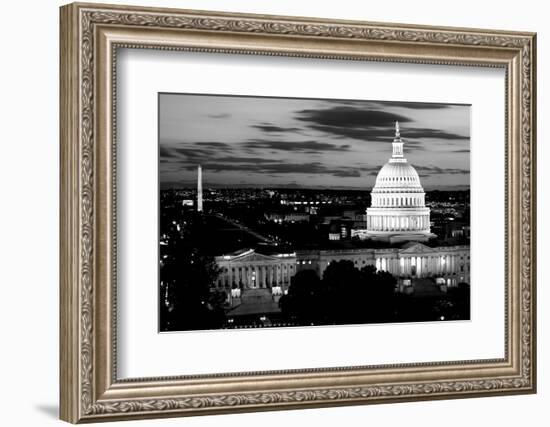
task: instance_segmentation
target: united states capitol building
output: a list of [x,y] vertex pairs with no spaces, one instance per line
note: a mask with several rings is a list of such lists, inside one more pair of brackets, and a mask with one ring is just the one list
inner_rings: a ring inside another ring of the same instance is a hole
[[430,209],[425,206],[425,193],[420,181],[418,174],[412,165],[408,163],[403,153],[403,142],[400,135],[399,125],[396,121],[395,137],[392,144],[393,148],[392,158],[382,167],[377,176],[375,184],[371,192],[371,207],[367,209],[367,237],[377,240],[387,240],[391,242],[404,241],[426,241],[436,236],[430,232]]
[[378,271],[386,271],[397,277],[399,291],[413,291],[415,280],[429,277],[442,289],[455,286],[462,282],[470,283],[470,245],[436,246],[430,245],[429,240],[438,237],[431,231],[430,208],[425,205],[425,193],[416,170],[405,158],[403,141],[400,134],[399,124],[396,123],[391,158],[381,167],[371,192],[371,205],[365,212],[366,229],[357,234],[363,239],[378,243],[371,248],[299,250],[289,253],[262,254],[250,249],[219,256],[215,259],[221,271],[216,284],[218,289],[231,289],[232,297],[239,299],[252,289],[262,289],[275,295],[285,294],[292,278],[298,271],[306,269],[315,270],[321,278],[329,263],[349,259],[358,269],[372,264]]

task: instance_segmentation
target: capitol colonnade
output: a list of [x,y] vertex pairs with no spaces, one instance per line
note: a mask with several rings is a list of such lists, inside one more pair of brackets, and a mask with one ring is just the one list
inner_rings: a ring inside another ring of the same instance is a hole
[[307,259],[313,264],[302,265],[298,260],[298,269],[311,268],[316,270],[321,278],[325,269],[333,262],[344,260],[353,262],[355,267],[359,269],[367,265],[374,265],[377,271],[386,271],[398,278],[443,278],[447,284],[452,286],[462,282],[470,283],[470,247],[466,245],[431,247],[419,242],[408,242],[401,247],[395,248],[373,249],[354,249],[335,251],[328,250],[312,251],[297,251],[297,257]]
[[456,285],[461,282],[470,282],[470,256],[469,247],[465,246],[454,246],[443,250],[439,250],[435,253],[426,252],[412,253],[385,253],[381,252],[376,255],[376,268],[380,271],[386,271],[395,276],[402,277],[422,278],[427,277],[439,277],[445,279],[447,285]]
[[384,212],[378,215],[371,209],[371,214],[367,216],[367,229],[371,231],[401,232],[405,232],[423,230],[430,228],[430,224],[429,211],[426,215],[425,213],[418,214],[418,210],[407,212],[406,210],[402,211],[397,214],[388,215]]

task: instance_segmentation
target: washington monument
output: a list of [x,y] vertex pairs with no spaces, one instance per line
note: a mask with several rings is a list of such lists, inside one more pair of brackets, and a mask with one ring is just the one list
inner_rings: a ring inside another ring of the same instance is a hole
[[197,212],[202,212],[203,210],[203,205],[202,184],[202,169],[200,165],[199,164],[197,171]]

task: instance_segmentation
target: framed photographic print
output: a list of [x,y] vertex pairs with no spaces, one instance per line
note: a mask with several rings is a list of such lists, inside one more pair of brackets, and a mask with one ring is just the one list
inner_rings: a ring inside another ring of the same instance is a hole
[[70,4],[61,9],[61,418],[72,423],[95,421],[528,393],[536,391],[535,324],[535,34],[527,33],[87,4]]

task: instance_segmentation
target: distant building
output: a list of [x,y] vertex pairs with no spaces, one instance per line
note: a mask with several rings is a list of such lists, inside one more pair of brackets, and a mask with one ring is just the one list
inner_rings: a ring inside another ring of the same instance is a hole
[[342,213],[342,217],[344,217],[355,221],[359,221],[366,222],[366,214],[363,212],[358,211],[354,210],[344,210]]
[[434,221],[432,228],[435,233],[442,239],[458,239],[462,238],[469,239],[470,237],[470,228],[469,224],[462,221],[443,219]]
[[351,238],[357,238],[360,240],[365,240],[369,238],[368,231],[366,228],[353,228],[351,231]]
[[251,249],[237,253],[215,257],[215,259],[221,271],[216,284],[217,288],[232,288],[236,287],[246,289],[265,288],[280,287],[284,290],[289,288],[291,278],[296,272],[296,253],[281,253],[273,255],[266,255],[258,253]]
[[280,200],[280,204],[283,205],[304,206],[313,206],[332,204],[331,200],[327,201],[327,200],[322,201],[316,200],[292,200],[284,199],[284,198]]
[[328,238],[331,241],[337,241],[341,240],[341,228],[339,222],[335,221],[332,221],[329,227]]
[[436,236],[430,232],[430,209],[425,206],[425,194],[418,175],[413,166],[409,164],[403,154],[403,142],[400,135],[399,125],[396,121],[395,130],[395,137],[392,144],[393,148],[392,158],[382,167],[377,176],[375,184],[371,192],[371,207],[367,209],[367,227],[369,237],[376,240],[384,240],[392,242],[405,241],[426,241],[430,238]]
[[310,219],[310,214],[305,212],[293,212],[283,213],[269,212],[264,215],[267,220],[279,223],[288,222],[308,222]]

